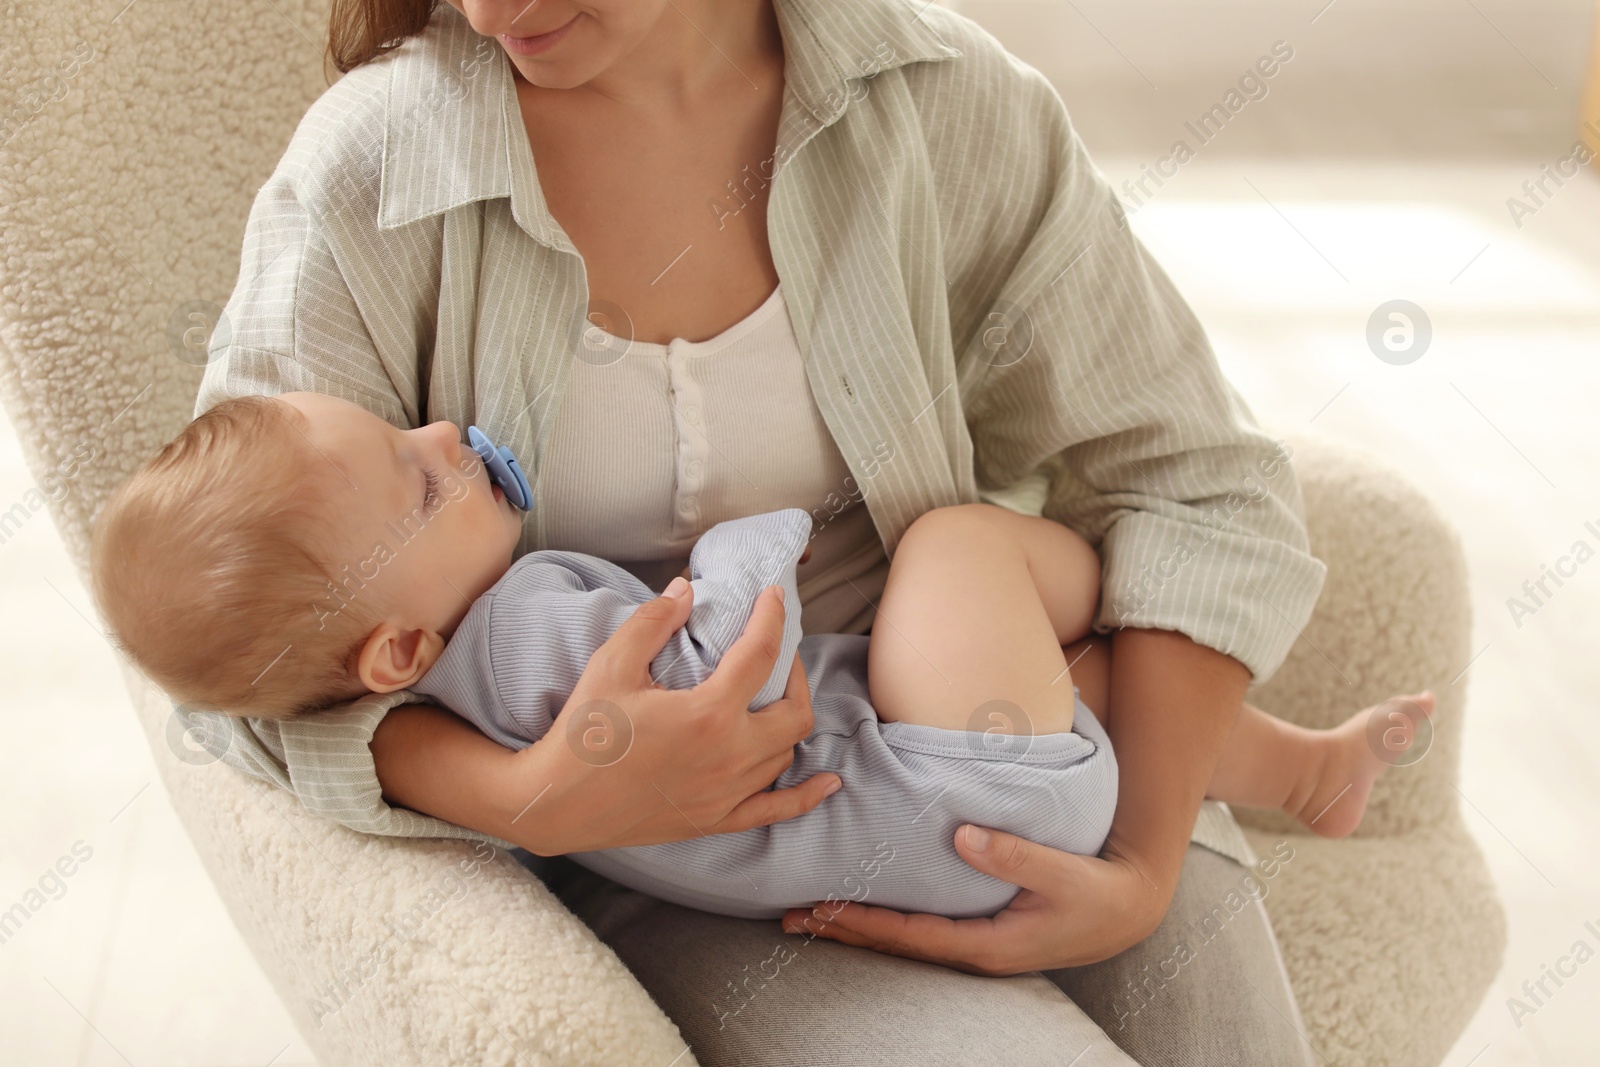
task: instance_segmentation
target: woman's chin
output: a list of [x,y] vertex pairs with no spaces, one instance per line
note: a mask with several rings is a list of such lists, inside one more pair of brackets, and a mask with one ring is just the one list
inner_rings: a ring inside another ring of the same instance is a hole
[[549,63],[510,57],[519,80],[535,88],[546,89],[571,89],[583,84],[592,78],[595,72],[577,69],[566,63]]

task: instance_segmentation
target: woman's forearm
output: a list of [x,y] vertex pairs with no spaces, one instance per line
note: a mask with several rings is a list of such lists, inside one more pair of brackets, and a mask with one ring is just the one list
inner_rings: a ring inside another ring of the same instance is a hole
[[1178,880],[1200,804],[1251,681],[1250,671],[1241,662],[1174,631],[1129,628],[1113,632],[1109,730],[1119,769],[1118,803],[1106,849],[1136,867],[1158,893],[1160,908],[1151,920],[1152,929],[1167,909]]
[[1200,645],[1175,630],[1123,629],[1114,632],[1107,725],[1118,763],[1119,794],[1110,834],[1101,857],[1093,858],[1052,849],[999,830],[961,827],[951,839],[959,854],[972,867],[1022,889],[1012,905],[995,917],[953,920],[936,915],[910,915],[860,902],[830,902],[815,909],[796,909],[785,915],[785,928],[991,976],[1081,966],[1110,958],[1152,935],[1170,906],[1185,859],[1196,815],[1251,678],[1247,667],[1231,657]]
[[528,750],[516,752],[501,746],[455,715],[430,704],[405,704],[389,711],[374,733],[370,746],[385,801],[485,833],[539,854],[548,854],[548,844],[540,837],[541,819],[526,817],[526,808],[513,810],[519,784],[527,784],[526,764],[539,755]]
[[[640,606],[591,657],[554,730],[519,751],[503,747],[464,720],[434,705],[406,704],[388,711],[369,742],[383,799],[547,856],[676,841],[707,834],[733,833],[798,816],[814,808],[842,784],[835,773],[816,774],[796,785],[773,789],[773,783],[793,761],[793,748],[814,725],[805,670],[798,656],[792,656],[785,694],[754,713],[746,709],[773,672],[786,621],[778,585],[763,589],[744,631],[705,682],[690,689],[671,690],[654,683],[648,668],[671,635],[686,623],[695,594],[688,583],[680,596],[661,596]],[[573,736],[566,726],[598,719],[611,722],[606,735],[619,746],[615,752],[597,753]]]

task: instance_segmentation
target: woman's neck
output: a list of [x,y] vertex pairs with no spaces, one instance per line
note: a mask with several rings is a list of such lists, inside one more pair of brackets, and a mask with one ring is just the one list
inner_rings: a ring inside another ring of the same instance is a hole
[[[730,86],[749,91],[777,61],[781,71],[782,39],[772,0],[668,0],[657,22],[636,46],[577,88],[629,107],[676,110],[695,107],[706,99],[728,91]],[[555,92],[528,85],[519,72],[517,78],[522,91]]]

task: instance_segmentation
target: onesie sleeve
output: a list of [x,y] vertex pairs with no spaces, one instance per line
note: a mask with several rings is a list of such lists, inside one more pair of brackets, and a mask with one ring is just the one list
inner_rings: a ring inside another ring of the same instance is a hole
[[[675,643],[694,658],[689,664],[702,676],[687,684],[694,685],[710,674],[742,632],[753,611],[755,599],[767,585],[778,584],[784,588],[784,629],[779,654],[769,677],[748,707],[756,711],[782,696],[802,634],[796,563],[811,536],[812,520],[805,510],[789,508],[718,523],[701,536],[690,553],[690,570],[694,599],[689,621]],[[668,667],[656,676],[669,688],[684,688]],[[673,679],[673,685],[662,679],[663,673]]]
[[[539,550],[525,555],[471,607],[434,666],[410,688],[413,693],[437,701],[502,745],[516,750],[538,740],[554,728],[594,654],[654,593],[630,572],[603,558],[565,550]],[[652,679],[667,689],[687,689],[706,681],[743,629],[764,586],[780,583],[785,589],[783,641],[772,673],[749,707],[756,711],[782,695],[801,634],[795,564],[812,531],[810,515],[798,508],[721,522],[701,536],[690,555],[694,599],[689,620],[672,635],[650,665]],[[596,707],[574,719],[578,723],[609,721],[614,713]]]
[[414,692],[437,699],[502,745],[516,749],[538,740],[552,729],[594,654],[639,607],[656,595],[630,572],[603,558],[564,550],[540,550],[525,554],[470,610],[437,664],[413,688]]

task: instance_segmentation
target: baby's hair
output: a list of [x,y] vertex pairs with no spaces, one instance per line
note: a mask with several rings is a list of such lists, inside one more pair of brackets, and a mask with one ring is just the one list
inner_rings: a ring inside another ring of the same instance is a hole
[[356,654],[377,622],[373,604],[364,599],[331,613],[316,606],[330,604],[332,541],[329,490],[336,474],[305,437],[306,417],[290,404],[265,396],[245,396],[221,402],[198,417],[127,479],[95,516],[91,552],[92,592],[113,644],[171,697],[195,709],[282,720],[364,694],[353,672]]

